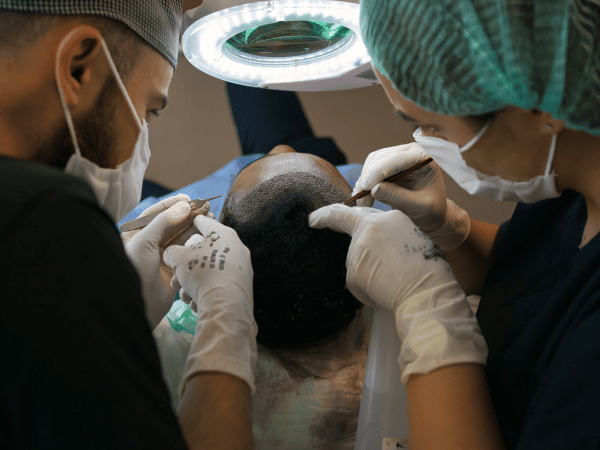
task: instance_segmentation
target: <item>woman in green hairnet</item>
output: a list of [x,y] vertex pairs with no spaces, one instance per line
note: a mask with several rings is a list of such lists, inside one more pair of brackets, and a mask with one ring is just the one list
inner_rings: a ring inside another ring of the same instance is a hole
[[[402,346],[399,362],[408,395],[411,448],[526,449],[559,448],[600,449],[600,225],[600,2],[593,0],[361,0],[361,25],[363,37],[383,86],[399,115],[415,125],[415,143],[381,150],[370,155],[354,190],[371,189],[362,206],[377,199],[402,212],[370,214],[368,210],[335,206],[312,213],[311,224],[349,232],[353,238],[347,262],[349,288],[362,299],[393,309]],[[495,200],[520,201],[511,220],[499,227],[470,219],[465,211],[446,198],[440,166],[467,192]],[[433,258],[409,259],[407,249],[416,238],[414,224],[444,250],[452,271]],[[466,308],[448,299],[462,297],[448,287],[457,280],[464,293],[482,295],[474,324],[469,321]],[[400,186],[380,181],[430,155],[435,162],[420,170]],[[438,305],[453,305],[443,312]]]

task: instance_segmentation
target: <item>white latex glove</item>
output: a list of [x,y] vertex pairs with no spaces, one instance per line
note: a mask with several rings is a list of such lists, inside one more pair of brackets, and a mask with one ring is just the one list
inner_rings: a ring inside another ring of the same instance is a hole
[[194,342],[189,352],[184,371],[182,392],[188,379],[200,372],[215,371],[229,373],[242,379],[248,383],[252,392],[255,391],[254,373],[257,357],[256,337],[258,330],[253,314],[253,273],[249,251],[242,243],[234,230],[204,216],[199,216],[193,220],[201,235],[194,235],[184,246],[171,246],[164,253],[165,262],[173,268],[175,274],[172,280],[172,287],[181,288],[182,299],[192,300],[197,304],[198,318]]
[[398,211],[382,212],[376,209],[335,204],[320,209],[310,214],[309,225],[314,228],[329,228],[335,231],[349,234],[352,238],[346,262],[347,270],[347,286],[354,296],[367,305],[383,307],[394,314],[401,347],[399,362],[403,384],[414,373],[427,373],[442,366],[470,362],[484,365],[487,358],[487,347],[474,315],[440,248],[430,239],[405,215]]
[[440,167],[433,162],[411,174],[407,180],[394,184],[381,181],[390,176],[409,168],[429,157],[416,142],[403,145],[382,149],[369,154],[354,188],[352,196],[362,190],[371,190],[371,195],[357,201],[357,206],[372,206],[374,198],[404,213],[445,251],[456,248],[467,239],[470,229],[470,221],[467,213],[446,197],[445,185]]
[[[122,233],[121,237],[124,243],[126,252],[140,276],[142,287],[142,293],[145,304],[146,315],[152,329],[156,327],[167,313],[172,305],[175,298],[176,290],[170,286],[172,271],[162,260],[162,254],[164,250],[161,246],[162,242],[185,225],[186,219],[197,214],[207,214],[211,206],[207,203],[190,215],[190,208],[187,202],[191,199],[186,194],[177,194],[153,205],[142,212],[139,217],[165,210],[143,229]],[[188,233],[184,233],[179,239],[186,239]]]

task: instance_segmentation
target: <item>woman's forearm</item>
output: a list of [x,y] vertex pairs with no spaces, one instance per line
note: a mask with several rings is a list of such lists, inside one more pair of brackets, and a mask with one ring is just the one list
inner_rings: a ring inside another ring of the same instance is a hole
[[504,446],[491,400],[483,366],[476,364],[455,364],[438,369],[426,374],[412,374],[406,385],[408,400],[409,424],[409,441],[411,450],[445,450],[449,449],[482,450],[504,450]]
[[488,274],[493,254],[493,250],[499,227],[496,225],[471,219],[471,228],[469,236],[465,242],[458,248],[446,252],[446,256],[453,270],[455,275],[461,286],[467,295],[480,294]]

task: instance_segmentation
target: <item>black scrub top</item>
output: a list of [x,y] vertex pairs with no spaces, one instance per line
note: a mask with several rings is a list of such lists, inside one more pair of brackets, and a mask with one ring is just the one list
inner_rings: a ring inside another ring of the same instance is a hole
[[139,278],[127,257],[114,223],[96,201],[90,188],[80,179],[43,165],[0,157],[0,449],[182,449],[186,447],[162,377],[158,354],[145,316]]
[[489,347],[487,374],[490,389],[505,441],[509,449],[600,449],[600,234],[578,250],[587,215],[584,197],[574,192],[566,190],[560,198],[547,200],[530,205],[518,204],[512,219],[500,228],[499,242],[481,300],[477,317]]

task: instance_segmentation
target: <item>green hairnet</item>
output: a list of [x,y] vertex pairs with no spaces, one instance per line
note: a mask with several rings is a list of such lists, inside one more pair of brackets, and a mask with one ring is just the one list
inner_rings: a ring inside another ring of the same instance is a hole
[[524,109],[541,109],[566,122],[568,128],[577,129],[600,135],[600,3],[596,0],[361,0],[361,32],[375,67],[390,80],[403,96],[425,109],[446,115],[480,115],[514,105]]
[[0,10],[8,10],[26,13],[30,13],[54,15],[93,15],[102,16],[120,21],[124,23],[164,57],[176,68],[177,62],[180,28],[182,19],[182,0],[41,0],[0,0]]

